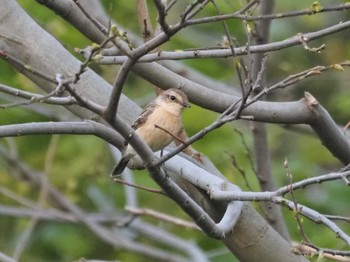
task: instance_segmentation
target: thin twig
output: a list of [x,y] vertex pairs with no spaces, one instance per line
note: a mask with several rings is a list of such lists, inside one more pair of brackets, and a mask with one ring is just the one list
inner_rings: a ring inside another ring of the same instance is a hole
[[69,105],[77,104],[77,102],[74,98],[70,96],[62,97],[58,97],[56,96],[56,92],[57,88],[52,92],[46,95],[43,95],[30,92],[21,90],[16,88],[7,86],[3,84],[0,84],[0,91],[11,95],[25,99],[29,100],[27,101],[10,103],[8,104],[4,104],[0,105],[0,108],[8,108],[26,105],[29,105],[35,103],[44,103],[58,105],[66,106]]
[[165,5],[164,6],[163,1],[159,0],[154,0],[155,5],[158,11],[158,22],[161,27],[163,31],[166,35],[171,35],[171,29],[166,20],[167,13]]
[[344,222],[350,223],[350,217],[339,216],[331,215],[325,215],[328,219],[342,221],[346,221]]
[[316,254],[325,253],[332,255],[346,256],[350,256],[350,251],[339,250],[329,249],[322,248],[318,247],[315,245],[311,243],[304,243],[305,245],[315,249],[316,250],[317,250]]
[[19,67],[21,72],[24,71],[28,72],[40,78],[52,83],[57,84],[56,79],[41,72],[40,72],[33,68],[16,59],[17,58],[13,57],[4,51],[2,50],[0,50],[0,58],[2,58],[9,61],[10,63],[15,65]]
[[[290,192],[292,200],[294,205],[293,214],[297,222],[299,231],[304,239],[304,242],[309,243],[311,243],[305,232],[304,227],[301,216],[300,215],[300,211],[298,207],[298,205],[295,194],[294,195],[294,190],[293,186],[290,186]],[[292,174],[290,171],[288,162],[287,157],[284,162],[284,167],[286,171],[288,179],[289,179],[289,184],[292,185],[293,183],[293,179]]]
[[163,191],[161,190],[154,189],[147,187],[136,185],[125,181],[121,179],[115,178],[113,178],[113,181],[117,183],[125,185],[139,189],[149,192],[158,194],[165,195]]
[[[280,13],[265,15],[252,16],[241,14],[247,10],[242,9],[245,11],[239,11],[232,14],[219,15],[215,16],[208,17],[188,20],[186,25],[196,25],[204,23],[209,23],[214,22],[231,19],[237,19],[251,21],[267,20],[282,19],[289,17],[301,16],[306,15],[313,15],[315,14],[314,10],[308,10],[294,11],[286,13]],[[336,11],[340,11],[350,9],[350,3],[345,3],[340,5],[336,6],[322,8],[317,14],[322,13]],[[256,1],[251,1],[254,2]],[[254,4],[256,3],[251,3]]]
[[234,128],[234,131],[239,135],[243,146],[245,150],[245,154],[248,160],[249,160],[250,166],[252,170],[255,175],[257,174],[257,172],[254,166],[254,164],[250,150],[243,133],[239,130],[236,128]]
[[240,174],[243,179],[246,186],[250,191],[253,191],[252,187],[251,187],[247,178],[247,175],[245,171],[242,167],[240,167],[235,156],[231,153],[229,153],[229,155],[231,158],[231,162],[232,164]]
[[174,139],[181,143],[184,143],[182,144],[186,143],[186,142],[182,140],[182,139],[175,135],[170,132],[164,128],[158,125],[154,125],[155,127],[156,128],[157,128],[163,131],[169,135]]
[[201,229],[195,224],[191,222],[187,221],[184,220],[177,217],[171,216],[151,209],[143,208],[125,207],[125,210],[129,212],[133,215],[140,216],[149,216],[157,219],[158,220],[173,224],[179,226],[186,228],[193,229],[201,231]]
[[[115,35],[112,35],[108,37],[99,45],[93,45],[87,57],[86,57],[84,62],[82,63],[81,64],[78,72],[74,74],[75,78],[73,81],[73,83],[77,83],[79,80],[81,76],[86,70],[89,64],[90,63],[94,60],[94,56],[98,53],[105,48],[105,46],[115,38]],[[80,50],[76,49],[77,52],[80,52]]]
[[[145,55],[137,61],[140,63],[147,62],[152,62],[162,60],[179,60],[188,59],[211,58],[224,58],[231,57],[232,53],[231,49],[227,48],[217,48],[216,50],[198,49],[191,51],[173,51],[175,52],[163,51],[158,53]],[[264,53],[278,51],[294,46],[301,45],[303,44],[300,40],[301,35],[297,35],[280,41],[268,43],[267,44],[255,45],[250,46],[250,50],[251,54],[256,53]],[[346,30],[350,27],[350,21],[346,21],[317,31],[303,34],[306,38],[310,41],[341,31]],[[127,58],[124,56],[112,57],[105,57],[100,60],[99,63],[104,64],[122,64]],[[236,47],[234,50],[235,55],[238,56],[246,55],[248,51],[244,45],[240,47]]]
[[108,29],[105,27],[96,19],[87,12],[80,3],[79,0],[73,0],[73,1],[76,5],[82,12],[97,28],[106,36],[108,35]]

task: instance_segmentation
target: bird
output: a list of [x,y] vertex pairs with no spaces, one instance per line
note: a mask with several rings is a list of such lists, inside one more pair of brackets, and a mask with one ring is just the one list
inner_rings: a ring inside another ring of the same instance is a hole
[[[187,95],[179,89],[172,88],[164,91],[157,96],[153,101],[149,103],[131,126],[135,131],[151,149],[154,152],[164,149],[167,146],[175,139],[180,136],[183,131],[182,114],[184,108],[191,108]],[[132,169],[139,169],[143,168],[143,162],[131,145],[126,143],[123,151],[121,159],[111,172],[111,176],[114,177],[119,176],[127,166]]]

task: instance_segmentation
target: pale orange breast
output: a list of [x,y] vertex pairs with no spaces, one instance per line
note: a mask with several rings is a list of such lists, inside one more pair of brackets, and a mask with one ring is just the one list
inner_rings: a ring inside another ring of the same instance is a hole
[[157,151],[162,149],[171,143],[173,137],[164,131],[159,128],[155,127],[155,125],[159,126],[166,130],[175,136],[178,136],[182,128],[181,117],[165,112],[161,110],[155,110],[152,114],[148,116],[146,123],[139,127],[136,131],[144,140],[147,144],[153,151]]

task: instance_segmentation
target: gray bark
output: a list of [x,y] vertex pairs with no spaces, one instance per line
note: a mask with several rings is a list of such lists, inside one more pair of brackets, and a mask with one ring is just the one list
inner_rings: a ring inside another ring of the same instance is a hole
[[[16,1],[5,1],[1,3],[0,14],[0,49],[4,51],[32,68],[45,73],[53,77],[57,73],[62,73],[67,76],[72,75],[79,70],[80,62],[69,53],[57,41],[34,22],[18,5]],[[245,207],[237,224],[234,229],[232,234],[228,235],[223,242],[241,261],[306,261],[306,259],[292,253],[290,244],[277,234],[266,222],[249,204],[245,204]],[[111,91],[110,85],[104,80],[92,71],[88,70],[74,87],[79,94],[90,99],[99,104],[104,105]],[[139,114],[140,110],[133,102],[123,96],[120,103],[119,113],[122,118],[130,122]],[[206,211],[213,216],[219,217],[221,213],[220,205],[216,205],[201,194],[201,192],[192,187],[191,195],[198,203],[202,203]],[[47,92],[51,91],[56,87],[34,75],[26,72],[26,76]],[[90,118],[94,116],[86,110],[76,106],[72,106],[67,108],[81,118]],[[193,90],[191,96],[195,99],[197,93]]]

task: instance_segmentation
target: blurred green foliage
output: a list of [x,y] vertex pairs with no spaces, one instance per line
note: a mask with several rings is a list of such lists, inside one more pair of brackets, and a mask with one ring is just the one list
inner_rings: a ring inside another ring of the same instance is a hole
[[[107,174],[114,164],[105,142],[93,137],[81,136],[60,136],[51,169],[50,181],[76,203],[91,211],[95,209],[94,202],[88,192],[92,189],[96,189],[104,193],[118,210],[123,210],[125,203],[122,185],[112,184]],[[124,251],[117,251],[100,241],[82,226],[77,225],[42,221],[36,227],[29,246],[23,255],[23,261],[73,261],[82,257],[89,258],[118,259],[122,261],[147,261],[141,256]],[[278,126],[268,125],[272,165],[277,187],[289,183],[283,164],[284,158],[288,159],[294,181],[339,169],[340,165],[314,136],[301,134]],[[251,134],[249,123],[239,121],[216,130],[194,144],[195,148],[209,157],[222,173],[229,179],[243,188],[247,189],[243,178],[231,162],[233,157],[239,167],[245,171],[247,181],[254,190],[260,190],[250,163],[254,160]],[[309,46],[318,46],[324,43],[328,47],[319,54],[309,53],[299,46],[275,52],[269,54],[268,83],[274,83],[290,75],[317,65],[328,65],[349,59],[350,49],[347,31],[311,42]],[[344,125],[350,120],[349,113],[350,102],[349,95],[349,74],[347,68],[345,72],[331,71],[323,75],[301,82],[285,91],[278,91],[267,98],[276,101],[287,101],[300,99],[305,91],[311,92],[330,113],[340,125]],[[340,214],[350,216],[348,190],[342,182],[332,182],[300,190],[296,194],[297,200],[326,214]],[[75,29],[51,11],[33,1],[18,0],[21,5],[35,21],[57,38],[63,45],[75,55],[74,47],[83,48],[91,43]],[[279,41],[302,32],[314,31],[349,19],[349,11],[341,11],[293,18],[274,20],[271,26],[271,41]],[[215,47],[222,42],[224,32],[221,22],[187,28],[176,35],[164,46],[164,50],[177,50],[210,46]],[[45,161],[52,137],[42,135],[11,139],[11,143],[15,143],[20,157],[34,168],[43,172],[45,168]],[[189,60],[184,63],[215,79],[237,86],[238,82],[231,59],[204,59],[202,60]],[[134,1],[120,1],[102,0],[112,18],[130,30],[140,35]],[[14,219],[0,215],[0,249],[10,254],[27,225],[28,219]],[[188,218],[177,205],[165,197],[152,194],[148,192],[139,191],[140,206],[150,208],[184,218]],[[193,105],[193,108],[185,112],[184,121],[187,133],[191,136],[214,121],[218,115]],[[191,230],[180,230],[177,226],[164,224],[153,219],[145,219],[177,234],[181,237],[195,241],[206,251],[214,252],[222,249],[221,243]],[[304,224],[309,237],[318,245],[338,249],[343,248],[342,242],[336,239],[333,233],[321,225],[316,225],[304,219]],[[54,120],[23,108],[0,110],[0,125],[30,122]],[[10,171],[0,158],[0,183],[21,195],[36,200],[39,193],[31,187],[10,175]],[[35,86],[4,62],[0,60],[0,82],[26,90],[36,90]],[[134,75],[130,75],[124,90],[128,96],[145,104],[142,99],[150,93],[152,86]],[[314,1],[276,1],[276,12],[286,12],[310,8]],[[241,22],[236,20],[226,22],[232,35],[243,45],[247,42]],[[293,240],[299,241],[303,240],[291,211],[283,210]],[[156,184],[142,171],[137,171],[135,184],[156,188]],[[117,71],[116,67],[95,67],[101,75],[112,83]],[[244,1],[222,1],[219,5],[222,12],[227,13],[237,9]],[[222,255],[215,256],[212,261],[232,261],[232,256],[225,250]],[[319,1],[324,6],[339,4],[345,1]],[[217,15],[214,8],[207,8],[202,15]],[[249,153],[243,145],[242,138],[234,129],[240,130],[249,148]],[[179,12],[169,13],[169,21],[176,21]],[[14,205],[13,201],[1,196],[1,203]],[[155,22],[156,11],[150,3],[150,10]],[[343,228],[350,234],[350,225],[342,224]],[[185,6],[188,2],[178,3],[178,11]],[[140,240],[149,243],[149,238]]]

